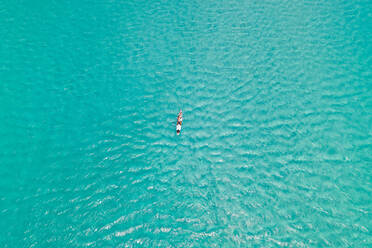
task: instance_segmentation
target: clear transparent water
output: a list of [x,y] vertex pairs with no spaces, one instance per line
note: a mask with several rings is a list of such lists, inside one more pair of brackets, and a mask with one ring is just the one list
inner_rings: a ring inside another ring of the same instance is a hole
[[[0,186],[0,243],[2,247],[313,247],[371,247],[372,86],[371,1],[334,1],[4,1],[0,3]],[[184,113],[183,129],[179,137],[175,131],[177,114],[181,107]]]

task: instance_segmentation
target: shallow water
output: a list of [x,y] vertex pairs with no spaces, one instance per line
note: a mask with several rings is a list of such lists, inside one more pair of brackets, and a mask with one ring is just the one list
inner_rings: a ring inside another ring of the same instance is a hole
[[[372,245],[371,231],[372,105],[372,34],[371,1],[62,1],[29,1],[0,2],[0,159],[0,220],[0,246],[5,247],[295,247],[368,247]],[[182,134],[177,136],[175,130],[177,114],[180,109],[184,112]]]

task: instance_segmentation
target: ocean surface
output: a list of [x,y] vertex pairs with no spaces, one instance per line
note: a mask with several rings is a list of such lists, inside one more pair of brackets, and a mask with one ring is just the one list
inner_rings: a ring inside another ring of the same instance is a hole
[[[2,0],[0,7],[0,247],[372,247],[372,0],[323,0],[252,0],[124,1],[112,0],[90,1]],[[181,136],[176,135],[176,119],[181,108],[184,116]]]

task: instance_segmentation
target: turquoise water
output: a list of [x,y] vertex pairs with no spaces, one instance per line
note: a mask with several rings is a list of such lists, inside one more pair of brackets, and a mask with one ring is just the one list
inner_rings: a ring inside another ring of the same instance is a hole
[[[207,0],[191,1],[0,1],[0,247],[372,247],[371,200],[372,184],[372,1],[323,1],[213,1]],[[183,129],[180,137],[175,132],[177,113],[182,108],[184,115]]]

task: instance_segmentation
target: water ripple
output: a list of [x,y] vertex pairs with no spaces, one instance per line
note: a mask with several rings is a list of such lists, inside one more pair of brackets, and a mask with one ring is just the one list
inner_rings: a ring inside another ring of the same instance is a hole
[[[365,247],[371,244],[370,204],[371,186],[371,86],[369,13],[372,5],[345,1],[334,3],[317,1],[295,2],[228,1],[150,2],[136,1],[127,3],[111,1],[60,5],[53,3],[41,6],[1,4],[0,16],[4,21],[1,74],[0,103],[4,111],[0,111],[0,135],[1,177],[1,226],[0,244],[4,247],[28,246],[33,247],[113,247],[314,247]],[[182,134],[178,137],[175,132],[176,115],[181,108],[184,114]]]

